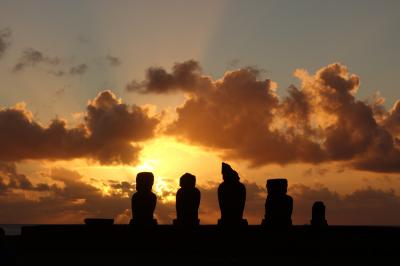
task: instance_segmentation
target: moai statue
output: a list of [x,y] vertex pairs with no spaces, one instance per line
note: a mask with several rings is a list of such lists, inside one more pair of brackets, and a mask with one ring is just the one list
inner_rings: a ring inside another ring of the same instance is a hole
[[328,225],[327,221],[325,217],[325,206],[323,202],[321,201],[317,201],[313,204],[312,209],[312,216],[311,225],[314,227],[324,227]]
[[176,205],[177,219],[173,220],[175,225],[190,226],[194,226],[199,225],[198,212],[198,207],[199,209],[201,195],[199,189],[195,188],[196,182],[196,177],[189,173],[185,173],[180,179],[180,188],[177,192],[176,197]]
[[156,195],[152,192],[152,188],[154,181],[154,175],[150,172],[139,172],[136,177],[136,188],[137,192],[132,196],[132,217],[131,224],[136,225],[141,225],[146,226],[153,225],[157,224],[157,220],[153,219],[153,215],[156,205],[157,199]]
[[219,225],[247,225],[247,220],[243,219],[243,214],[245,205],[246,197],[246,189],[244,185],[239,181],[240,177],[236,171],[232,169],[230,165],[222,162],[222,170],[223,182],[219,185],[218,190],[218,199],[221,212],[221,218],[218,222]]
[[291,217],[293,208],[293,199],[287,194],[287,188],[288,184],[286,179],[268,179],[267,182],[267,191],[268,193],[265,205],[265,219],[263,220],[263,224],[268,226],[279,227],[288,227],[292,225]]

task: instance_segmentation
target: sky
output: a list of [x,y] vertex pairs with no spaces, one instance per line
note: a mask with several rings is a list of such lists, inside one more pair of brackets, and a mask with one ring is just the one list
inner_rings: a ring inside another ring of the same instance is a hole
[[216,189],[221,180],[221,161],[229,162],[239,174],[247,189],[245,216],[252,224],[260,223],[264,215],[267,178],[288,178],[290,195],[294,198],[294,224],[309,224],[312,202],[319,200],[325,201],[328,222],[332,224],[400,224],[400,91],[396,82],[400,68],[399,1],[393,1],[218,1],[122,1],[0,1],[0,223],[81,223],[85,217],[111,217],[121,224],[130,220],[130,198],[135,189],[135,175],[141,171],[152,171],[155,176],[154,192],[159,196],[155,215],[160,223],[170,223],[175,217],[175,194],[179,186],[179,179],[186,171],[195,174],[202,194],[200,217],[202,223],[215,223],[219,217]]

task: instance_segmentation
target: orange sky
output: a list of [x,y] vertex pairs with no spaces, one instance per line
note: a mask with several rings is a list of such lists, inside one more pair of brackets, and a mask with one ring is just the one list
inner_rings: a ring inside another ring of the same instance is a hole
[[152,171],[155,175],[154,190],[158,196],[156,215],[161,223],[170,223],[175,217],[174,200],[180,176],[187,172],[194,174],[202,194],[200,217],[202,223],[214,223],[220,218],[215,189],[221,181],[221,161],[228,162],[238,172],[248,191],[245,215],[251,223],[259,223],[264,216],[266,178],[284,177],[289,180],[289,193],[294,199],[293,222],[297,224],[309,223],[312,202],[319,200],[326,202],[328,221],[333,224],[400,224],[400,96],[396,81],[399,73],[399,3],[395,1],[368,2],[360,6],[359,1],[349,1],[345,4],[304,0],[300,5],[289,1],[262,1],[249,4],[236,1],[205,1],[187,4],[179,0],[114,3],[99,0],[76,3],[72,1],[43,1],[41,5],[14,1],[0,3],[0,223],[81,223],[85,217],[113,217],[122,224],[130,219],[130,197],[135,190],[135,177],[139,171]]
[[[368,103],[356,99],[359,79],[340,64],[329,65],[313,74],[298,70],[296,74],[302,81],[300,88],[291,87],[287,96],[281,97],[276,94],[276,86],[272,81],[260,79],[255,69],[240,69],[228,72],[220,79],[215,80],[203,74],[194,60],[175,65],[171,73],[163,69],[149,69],[146,80],[137,83],[129,90],[139,90],[143,93],[183,93],[185,97],[177,109],[163,109],[153,105],[129,106],[110,90],[104,91],[88,102],[87,108],[72,120],[64,120],[60,116],[48,123],[37,122],[36,117],[25,104],[19,103],[13,107],[3,108],[0,112],[2,150],[0,154],[2,179],[3,223],[79,223],[86,217],[111,216],[121,223],[128,222],[130,215],[129,199],[134,191],[135,175],[141,171],[151,171],[157,176],[153,190],[158,196],[157,218],[163,223],[169,223],[174,217],[174,200],[180,177],[185,171],[195,174],[203,195],[200,214],[203,223],[215,223],[219,216],[215,188],[221,180],[220,167],[221,161],[228,161],[239,173],[248,190],[246,216],[252,224],[262,220],[265,197],[265,182],[267,178],[286,177],[289,181],[289,192],[295,200],[294,223],[307,223],[310,215],[310,205],[317,200],[325,200],[328,210],[328,218],[334,223],[368,224],[373,223],[396,224],[399,218],[391,212],[399,206],[398,156],[397,137],[397,107],[386,110],[380,98]],[[394,140],[393,144],[384,144],[389,135]]]

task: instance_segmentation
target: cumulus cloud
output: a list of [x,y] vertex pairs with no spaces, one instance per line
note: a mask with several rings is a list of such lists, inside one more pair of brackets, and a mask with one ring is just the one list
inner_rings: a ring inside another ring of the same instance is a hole
[[279,98],[275,93],[274,83],[269,80],[258,80],[258,72],[250,68],[246,68],[235,71],[227,72],[222,79],[214,81],[211,89],[197,93],[186,101],[183,106],[177,108],[178,119],[169,126],[167,133],[186,139],[194,143],[224,150],[226,157],[240,159],[249,159],[253,165],[261,165],[267,163],[286,163],[304,160],[312,162],[318,162],[324,159],[324,154],[320,146],[309,139],[303,134],[297,134],[293,131],[287,130],[283,132],[271,128],[276,115],[276,111],[280,106]]
[[228,72],[220,79],[214,79],[203,74],[198,62],[192,60],[181,63],[176,63],[170,72],[162,68],[149,68],[146,73],[146,78],[143,82],[134,81],[127,86],[128,90],[144,93],[167,93],[180,91],[188,94],[185,103],[176,109],[178,117],[165,132],[194,144],[221,150],[226,158],[247,160],[255,166],[273,163],[284,164],[296,162],[317,163],[331,161],[339,161],[358,169],[381,172],[400,172],[400,157],[399,140],[396,136],[399,123],[399,103],[388,112],[381,108],[383,122],[377,120],[376,105],[358,100],[355,96],[359,88],[360,82],[358,76],[350,73],[344,65],[337,63],[326,66],[312,74],[300,69],[295,71],[295,75],[301,82],[300,87],[290,86],[286,97],[280,97],[275,93],[276,85],[273,81],[260,79],[259,72],[254,68],[244,68]]
[[11,30],[7,28],[5,29],[1,29],[0,32],[0,58],[3,56],[10,44],[11,32]]
[[146,72],[146,79],[141,82],[134,80],[126,86],[126,90],[131,91],[136,91],[142,93],[166,93],[180,90],[187,91],[193,91],[197,89],[203,89],[211,84],[209,78],[201,75],[201,68],[198,62],[190,60],[182,63],[178,63],[174,65],[171,73],[168,73],[164,68],[158,67],[151,67]]
[[35,66],[39,64],[43,64],[53,66],[60,64],[61,60],[60,58],[56,57],[50,57],[46,55],[42,52],[38,50],[31,48],[24,50],[18,62],[14,67],[13,70],[14,72],[18,72],[23,70],[28,67],[31,67]]
[[0,161],[17,161],[27,159],[47,159],[51,160],[60,159],[89,158],[98,161],[103,164],[123,163],[128,164],[135,162],[141,148],[137,142],[143,141],[153,137],[154,131],[159,121],[155,118],[149,116],[145,110],[135,105],[131,106],[126,105],[111,92],[107,90],[100,93],[88,103],[83,123],[75,127],[68,127],[66,121],[56,118],[49,125],[44,126],[34,120],[33,116],[25,107],[20,105],[13,108],[0,109]]
[[85,74],[88,69],[88,65],[84,63],[77,65],[70,68],[69,73],[72,75],[81,75]]

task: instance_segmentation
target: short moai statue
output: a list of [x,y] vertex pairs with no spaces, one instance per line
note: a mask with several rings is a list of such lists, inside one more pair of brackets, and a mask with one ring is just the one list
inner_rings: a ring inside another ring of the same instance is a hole
[[240,177],[236,171],[232,169],[230,165],[222,162],[222,171],[223,181],[218,188],[218,199],[221,212],[221,218],[218,222],[219,225],[225,226],[247,225],[247,220],[243,219],[243,214],[245,205],[246,197],[246,189],[244,185],[239,181]]
[[326,209],[324,203],[321,201],[317,201],[313,204],[312,209],[312,213],[311,226],[316,227],[326,227],[328,224],[325,215],[325,211]]
[[291,196],[287,195],[287,188],[288,184],[286,179],[268,179],[266,185],[268,194],[265,205],[265,218],[262,223],[263,225],[275,227],[279,227],[283,228],[291,226],[292,222],[291,218],[293,207],[293,200]]
[[185,226],[191,227],[199,225],[198,212],[200,201],[201,195],[199,189],[195,188],[196,182],[196,177],[189,173],[185,173],[180,179],[180,188],[177,192],[176,197],[176,205],[177,219],[174,220],[174,225]]
[[154,211],[156,206],[157,199],[156,195],[152,191],[152,187],[154,183],[154,175],[150,172],[141,172],[137,174],[136,181],[136,192],[132,197],[132,217],[131,224],[135,225],[146,226],[156,225],[158,221],[153,218]]

